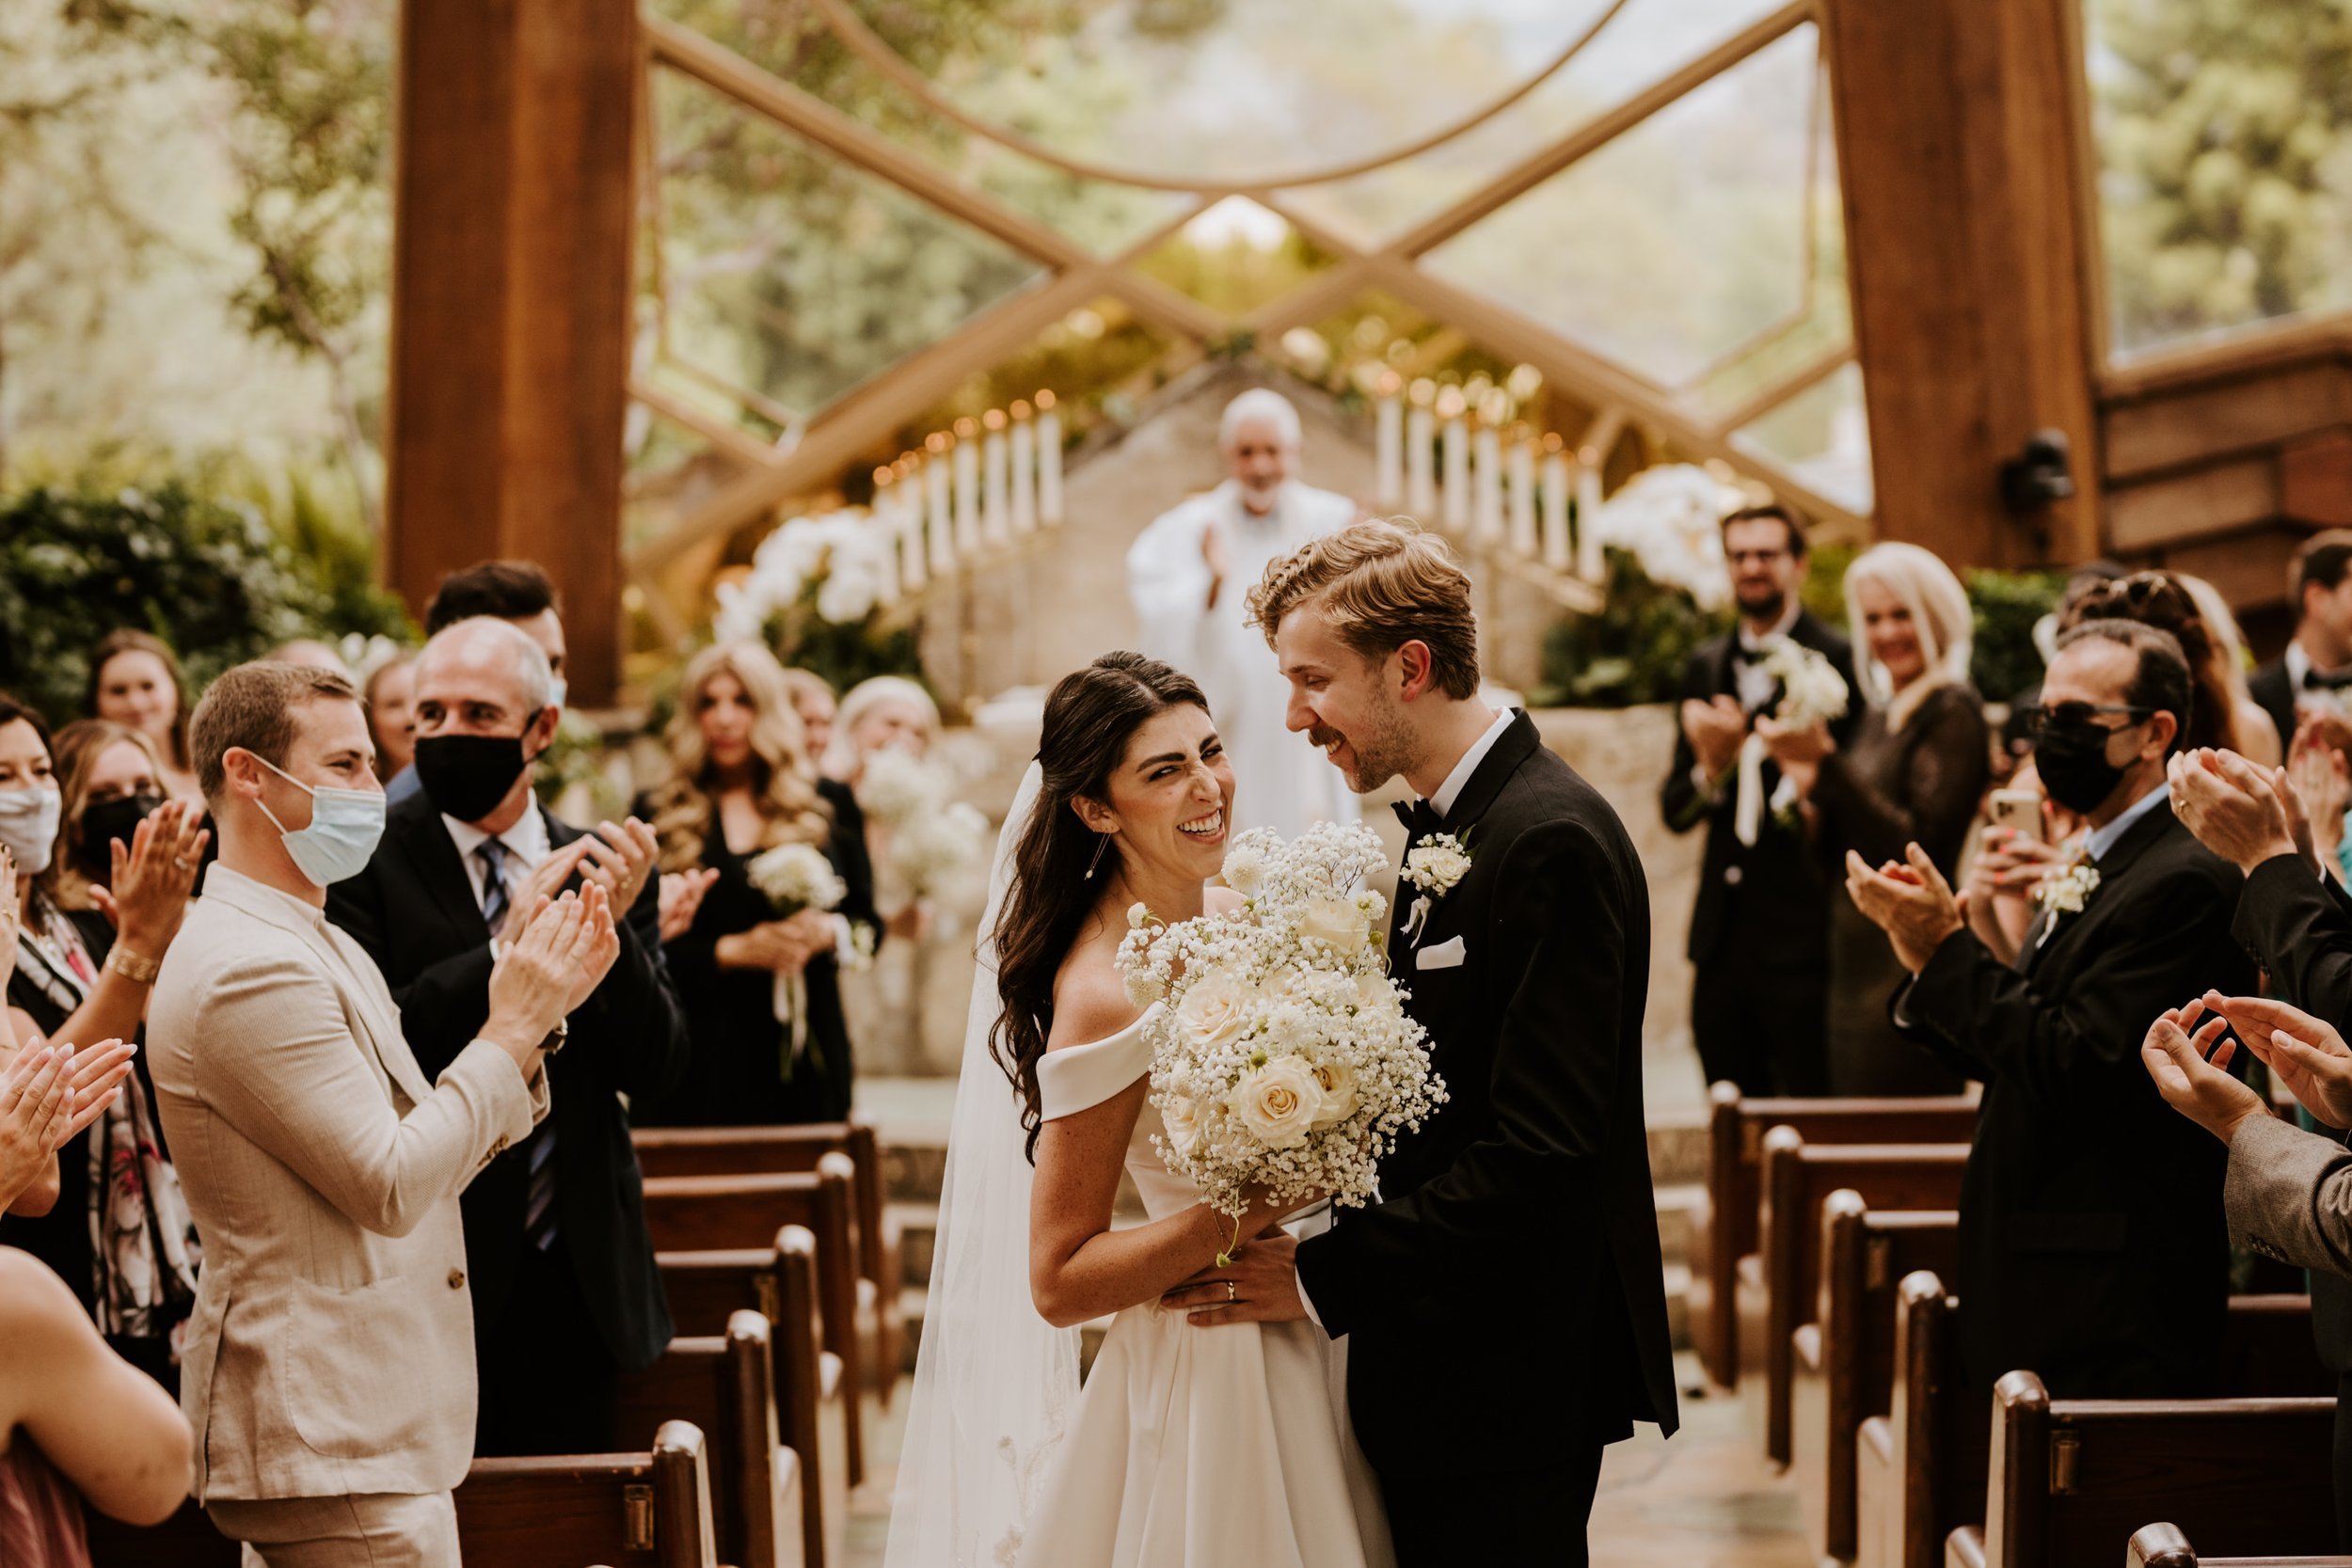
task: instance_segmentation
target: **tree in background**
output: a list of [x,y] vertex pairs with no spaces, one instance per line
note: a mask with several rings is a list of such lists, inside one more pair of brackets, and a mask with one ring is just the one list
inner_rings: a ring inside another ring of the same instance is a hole
[[2091,76],[2102,159],[2101,193],[2113,320],[2119,347],[2133,348],[2205,330],[2312,310],[2352,307],[2352,9],[2337,0],[2094,0]]

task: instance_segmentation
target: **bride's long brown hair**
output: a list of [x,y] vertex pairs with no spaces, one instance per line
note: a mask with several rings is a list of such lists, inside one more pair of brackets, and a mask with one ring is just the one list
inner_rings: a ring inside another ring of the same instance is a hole
[[[1013,877],[995,927],[999,994],[1004,1007],[989,1036],[991,1053],[1018,1092],[1032,1163],[1041,1119],[1038,1065],[1052,1029],[1054,979],[1118,867],[1118,846],[1087,827],[1071,804],[1079,798],[1106,803],[1109,775],[1121,764],[1134,733],[1151,718],[1181,705],[1209,707],[1198,684],[1168,665],[1131,652],[1114,652],[1060,680],[1045,703],[1040,753],[1042,784],[1030,819],[1016,843]],[[1099,850],[1103,862],[1087,875]]]

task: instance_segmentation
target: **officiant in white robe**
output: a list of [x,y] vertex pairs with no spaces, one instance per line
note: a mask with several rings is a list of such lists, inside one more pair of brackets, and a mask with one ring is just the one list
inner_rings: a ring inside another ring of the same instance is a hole
[[1223,412],[1218,441],[1230,475],[1224,483],[1160,515],[1138,536],[1127,558],[1130,593],[1140,622],[1139,650],[1195,677],[1207,696],[1236,779],[1233,831],[1270,826],[1289,839],[1318,820],[1354,821],[1359,808],[1338,773],[1305,737],[1285,728],[1286,685],[1263,634],[1247,624],[1247,597],[1269,562],[1354,521],[1360,513],[1351,499],[1307,485],[1293,477],[1303,441],[1298,413],[1286,398],[1268,388],[1254,388],[1234,399]]

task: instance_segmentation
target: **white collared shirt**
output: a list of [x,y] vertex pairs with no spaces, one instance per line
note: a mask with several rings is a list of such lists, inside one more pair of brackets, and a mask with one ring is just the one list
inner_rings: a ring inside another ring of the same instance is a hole
[[533,801],[517,822],[501,833],[494,835],[443,814],[441,819],[457,849],[478,906],[485,904],[486,868],[476,851],[487,839],[496,836],[508,851],[508,868],[504,878],[510,902],[524,877],[541,863],[553,850],[543,816]]
[[1429,804],[1441,817],[1448,815],[1484,759],[1514,721],[1517,710],[1506,707],[1499,711],[1487,727],[1464,754],[1429,800]]
[[2169,800],[2169,784],[2160,784],[2128,807],[2113,820],[2087,835],[2084,845],[2086,855],[2094,863],[2103,860],[2133,825]]

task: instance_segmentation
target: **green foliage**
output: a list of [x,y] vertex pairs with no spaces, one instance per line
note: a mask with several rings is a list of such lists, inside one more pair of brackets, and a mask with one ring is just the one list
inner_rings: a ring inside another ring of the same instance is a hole
[[1808,575],[1800,591],[1805,608],[1825,624],[1842,632],[1847,629],[1848,612],[1843,592],[1845,574],[1861,548],[1851,544],[1823,544],[1814,546],[1809,553]]
[[2117,338],[2127,348],[2240,323],[2352,304],[2346,227],[2352,157],[2352,10],[2337,0],[2093,0],[2092,82],[2104,172],[2101,186]]
[[2058,606],[2068,575],[2062,571],[2013,572],[1977,570],[1963,575],[1973,610],[1972,682],[1987,701],[2002,702],[2042,678],[2042,660],[2030,634],[2035,624]]
[[1543,662],[1544,683],[1529,699],[1536,705],[1617,707],[1671,700],[1678,689],[1684,666],[1701,642],[1730,628],[1730,616],[1705,614],[1685,592],[1653,582],[1631,552],[1611,547],[1607,552],[1609,574],[1606,607],[1598,615],[1565,617],[1546,633]]
[[109,630],[135,626],[158,635],[177,650],[196,685],[291,638],[385,629],[382,625],[338,623],[334,594],[302,565],[254,509],[201,498],[175,484],[150,492],[129,488],[110,496],[37,488],[0,506],[0,686],[24,697],[60,723],[79,716],[88,677],[87,653]]

